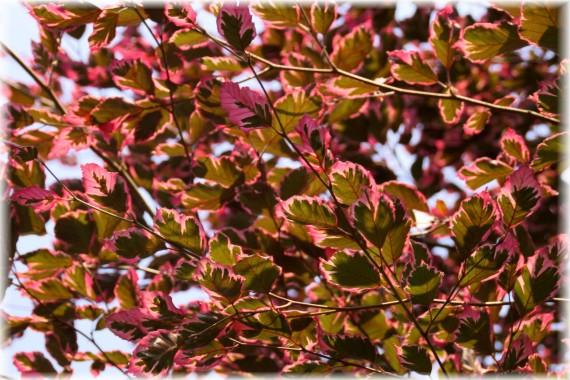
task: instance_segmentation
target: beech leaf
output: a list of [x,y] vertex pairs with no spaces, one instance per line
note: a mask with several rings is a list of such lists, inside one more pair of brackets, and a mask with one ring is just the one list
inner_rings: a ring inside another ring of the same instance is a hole
[[484,192],[473,196],[461,202],[460,208],[452,217],[450,223],[451,232],[456,244],[459,253],[463,256],[470,255],[473,250],[483,241],[487,238],[491,231],[491,229],[497,218],[495,206],[487,193]]
[[526,1],[521,7],[522,13],[519,30],[521,37],[535,45],[552,50],[558,54],[559,49],[558,36],[560,32],[559,27],[560,22],[558,12],[558,4],[552,4],[548,3],[540,4],[534,4]]
[[229,3],[224,3],[218,13],[217,20],[217,24],[218,32],[236,49],[243,52],[251,43],[257,34],[248,7],[244,5],[237,5]]
[[238,84],[231,82],[224,82],[221,86],[220,96],[221,106],[227,114],[230,121],[246,131],[249,131],[253,129],[271,126],[272,116],[271,110],[268,101],[257,93],[246,87],[241,88]]
[[464,29],[462,35],[462,41],[463,49],[469,59],[474,62],[481,63],[505,53],[509,53],[527,45],[525,41],[520,38],[516,26],[508,22],[500,23],[481,23],[470,26]]
[[436,83],[438,79],[432,68],[428,64],[424,62],[421,53],[417,52],[411,52],[400,50],[387,53],[392,62],[391,71],[394,77],[399,80],[405,81],[411,84],[419,84],[428,85]]
[[498,196],[497,202],[500,208],[504,224],[507,228],[511,228],[520,224],[540,206],[541,198],[541,190],[540,185],[534,176],[534,172],[528,165],[523,165],[508,177]]
[[356,252],[352,254],[340,251],[332,256],[330,260],[321,262],[322,270],[328,281],[344,289],[357,290],[370,289],[379,287],[380,283],[380,276],[378,272],[373,266],[369,259],[365,257],[362,253]]

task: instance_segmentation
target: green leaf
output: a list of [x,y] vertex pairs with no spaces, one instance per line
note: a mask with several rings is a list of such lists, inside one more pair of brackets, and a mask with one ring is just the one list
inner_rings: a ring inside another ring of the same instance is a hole
[[404,253],[404,249],[408,240],[412,220],[405,215],[405,210],[400,202],[396,201],[394,204],[394,208],[393,221],[388,231],[383,245],[382,246],[381,253],[386,263],[390,264],[396,261]]
[[154,83],[152,79],[152,73],[151,69],[139,60],[134,61],[122,61],[112,68],[112,71],[115,75],[114,79],[117,84],[123,88],[136,90],[140,90],[145,94],[154,94]]
[[217,233],[209,242],[209,253],[211,260],[222,265],[232,267],[234,266],[238,259],[243,253],[241,247],[231,244],[231,243],[226,235],[222,233]]
[[300,20],[298,8],[292,4],[286,4],[274,3],[270,1],[266,1],[252,5],[252,9],[260,18],[269,23],[272,27],[276,28],[297,27]]
[[402,353],[400,354],[401,362],[402,366],[408,370],[416,372],[420,374],[429,375],[432,370],[432,363],[428,353],[426,349],[418,346],[412,345],[403,345],[402,348]]
[[227,193],[225,188],[217,184],[196,183],[183,193],[182,198],[183,206],[189,209],[208,210],[215,211],[219,210],[226,197]]
[[484,281],[498,276],[508,256],[508,251],[496,249],[489,245],[485,245],[478,249],[471,255],[467,259],[464,264],[465,270],[465,274],[461,279],[459,286],[464,287],[474,284],[480,283]]
[[332,123],[346,120],[359,112],[362,108],[366,100],[367,99],[342,99],[334,104],[329,114],[327,119],[329,123]]
[[273,117],[272,124],[273,129],[281,131],[281,125],[282,125],[287,134],[293,132],[301,119],[305,114],[315,119],[322,107],[322,98],[318,95],[310,96],[301,90],[296,90],[275,101],[274,106],[279,117]]
[[107,98],[102,101],[92,110],[91,117],[98,123],[103,124],[129,113],[138,109],[137,106],[127,101],[122,98],[116,97],[110,97],[112,98]]
[[281,270],[271,259],[257,255],[252,255],[238,261],[233,267],[235,272],[243,276],[245,280],[243,290],[251,290],[267,294],[271,291],[274,284],[281,272]]
[[393,63],[390,68],[393,75],[396,79],[407,82],[411,84],[421,84],[428,85],[436,83],[439,79],[430,66],[424,62],[420,53],[416,51],[411,52],[401,50],[389,52],[387,53]]
[[200,224],[193,217],[180,214],[177,211],[164,208],[158,210],[154,223],[154,227],[163,237],[176,244],[193,252],[201,255],[205,249],[206,240],[204,232]]
[[559,4],[553,4],[545,3],[537,4],[526,2],[522,6],[522,15],[519,30],[521,36],[528,41],[541,47],[552,50],[557,53],[559,52],[558,36],[560,32],[559,24],[560,22],[558,12],[559,8]]
[[184,29],[180,29],[182,30],[178,30],[170,37],[169,42],[173,44],[178,47],[191,47],[195,45],[201,44],[208,41],[208,37],[194,30]]
[[54,230],[56,238],[67,245],[67,252],[74,253],[88,253],[91,247],[93,232],[94,234],[94,223],[89,217],[88,211],[76,211],[74,212],[69,212],[57,219]]
[[231,57],[205,57],[201,60],[203,65],[207,71],[222,71],[239,72],[243,70],[241,66],[237,60]]
[[563,162],[559,170],[563,172],[567,166],[569,148],[566,142],[567,133],[560,133],[547,138],[538,145],[534,158],[531,164],[532,170],[539,171],[556,163]]
[[241,173],[234,160],[229,157],[223,156],[218,158],[207,156],[198,158],[198,165],[193,169],[198,177],[213,181],[225,187],[228,187],[233,185],[239,177]]
[[491,339],[491,329],[489,316],[485,310],[483,309],[478,313],[469,307],[466,307],[464,312],[461,317],[455,342],[462,347],[473,349],[481,354],[488,355],[492,354],[494,351],[493,345]]
[[311,22],[315,30],[323,35],[327,33],[332,23],[335,21],[337,14],[336,4],[332,3],[314,3],[311,7],[310,12]]
[[155,236],[141,230],[134,228],[129,228],[131,229],[120,231],[114,235],[114,251],[120,256],[129,259],[137,257],[141,259],[152,255],[164,248],[164,243]]
[[491,112],[488,110],[484,110],[482,111],[476,112],[471,115],[465,123],[463,127],[466,134],[471,135],[479,134],[484,128],[488,122],[491,116]]
[[359,252],[351,254],[341,251],[332,256],[330,260],[321,262],[321,267],[328,281],[344,289],[357,290],[376,288],[380,287],[380,276],[378,272],[373,266],[369,259]]
[[131,367],[135,370],[140,371],[157,376],[164,375],[171,369],[174,364],[174,358],[176,354],[180,349],[182,342],[182,338],[180,333],[172,332],[165,330],[158,330],[151,333],[142,339],[133,353],[132,363]]
[[[438,105],[440,111],[440,115],[441,115],[444,122],[449,124],[453,124],[458,122],[464,108],[464,102],[454,99],[443,99],[443,98],[439,100]],[[445,92],[449,94],[451,92],[447,91]]]
[[514,288],[514,299],[517,307],[521,314],[526,314],[530,312],[543,302],[554,296],[560,287],[561,276],[558,268],[547,256],[545,252],[541,251],[529,259],[523,270],[521,275],[517,278]]
[[334,357],[348,358],[360,360],[365,360],[371,363],[375,363],[377,354],[376,349],[370,340],[362,336],[356,335],[331,335],[325,334],[322,339],[326,346],[323,350]]
[[66,300],[71,299],[74,297],[72,292],[68,288],[64,286],[60,279],[53,278],[47,279],[27,284],[27,289],[33,296],[41,301],[51,301]]
[[337,222],[336,216],[331,208],[326,202],[319,198],[314,198],[303,196],[294,196],[281,203],[281,205],[284,214],[289,220],[306,225],[318,226],[328,228],[336,228]]
[[129,310],[130,309],[138,304],[138,298],[136,293],[138,289],[136,282],[136,272],[133,270],[128,273],[120,277],[115,287],[115,294],[121,308],[125,310]]
[[459,178],[465,180],[469,187],[474,190],[494,180],[503,181],[508,175],[512,173],[513,168],[499,160],[492,160],[486,157],[483,157],[476,160],[469,166],[465,166],[460,169],[458,173]]
[[454,46],[458,39],[458,34],[454,27],[453,22],[450,18],[452,12],[452,8],[445,8],[439,12],[431,25],[429,41],[433,48],[435,55],[442,63],[446,69],[450,69],[454,61],[457,54],[457,50]]
[[334,64],[339,68],[346,71],[350,71],[355,69],[361,65],[370,53],[373,47],[372,35],[368,29],[361,26],[339,39],[334,45],[334,49],[330,57]]
[[460,208],[452,217],[450,223],[452,235],[455,241],[458,252],[463,256],[470,255],[473,250],[488,236],[496,219],[495,208],[487,193],[480,193],[462,201]]
[[204,261],[199,266],[199,270],[195,275],[196,281],[210,294],[211,298],[224,304],[231,304],[240,298],[240,296],[244,282],[243,277],[233,274],[229,268],[218,266],[220,265]]
[[391,201],[384,196],[375,191],[370,194],[367,190],[366,194],[367,200],[360,199],[353,205],[354,224],[356,229],[366,237],[366,239],[379,248],[383,246],[387,235],[394,221],[393,217],[395,210]]
[[409,215],[413,215],[411,211],[416,210],[428,213],[430,212],[430,210],[425,197],[422,193],[415,188],[407,184],[394,181],[389,181],[381,184],[381,190],[393,198],[398,198],[404,205]]
[[347,205],[351,205],[361,197],[363,188],[368,187],[376,183],[369,172],[360,165],[349,162],[338,161],[331,167],[331,182],[333,191],[340,202]]
[[410,295],[413,304],[430,305],[433,300],[437,295],[438,289],[441,283],[441,279],[444,273],[438,273],[435,269],[424,265],[422,265],[415,268],[411,273],[407,280],[408,284],[405,289]]
[[484,23],[472,25],[464,30],[463,37],[463,48],[469,59],[474,62],[481,63],[485,61],[496,57],[502,54],[508,53],[528,45],[525,41],[520,39],[517,28],[514,24],[507,22],[503,22],[498,24]]
[[535,177],[533,170],[528,165],[522,165],[514,172],[509,177],[499,193],[497,201],[501,211],[504,224],[508,229],[516,226],[523,222],[526,218],[536,211],[540,205],[541,197],[541,187]]
[[51,272],[60,269],[69,267],[74,261],[68,256],[60,252],[52,252],[47,249],[39,249],[21,256],[21,257],[28,267],[28,270],[33,271],[46,271]]
[[104,9],[93,25],[93,31],[88,40],[91,48],[95,49],[107,46],[112,42],[116,35],[116,28],[118,25],[119,16],[115,9]]
[[14,363],[21,373],[28,373],[26,374],[37,373],[47,375],[47,376],[52,375],[54,376],[58,374],[53,365],[41,352],[21,352],[14,355]]

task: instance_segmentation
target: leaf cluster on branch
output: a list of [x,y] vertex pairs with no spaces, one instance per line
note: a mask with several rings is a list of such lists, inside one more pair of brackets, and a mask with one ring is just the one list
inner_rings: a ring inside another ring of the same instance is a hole
[[[40,30],[40,42],[32,42],[33,58],[27,63],[2,42],[1,47],[34,80],[30,85],[3,77],[6,158],[4,202],[9,206],[10,233],[3,281],[35,305],[28,316],[18,317],[2,311],[4,345],[15,344],[28,329],[45,335],[45,351],[17,352],[12,361],[23,375],[69,375],[76,362],[89,361],[91,374],[114,370],[128,376],[152,376],[212,371],[245,375],[254,373],[428,375],[511,373],[561,375],[560,287],[566,278],[567,236],[557,232],[565,211],[559,206],[561,174],[567,167],[565,133],[561,131],[558,98],[567,69],[558,49],[559,9],[551,3],[491,6],[478,20],[458,14],[452,5],[439,10],[419,4],[413,16],[397,21],[394,8],[343,6],[327,1],[301,5],[262,2],[249,4],[213,3],[120,4],[104,8],[63,2],[26,5]],[[97,161],[81,165],[79,177],[63,178],[49,166],[58,161],[71,166],[85,150],[97,155]],[[106,349],[93,334],[106,331],[134,345],[133,352]],[[21,252],[16,244],[27,236],[51,235],[53,244]],[[88,60],[76,59],[69,46],[88,49]],[[84,320],[93,322],[91,332],[81,330]],[[174,303],[174,295],[186,295],[186,302]],[[190,298],[196,291],[204,293],[203,301]],[[88,340],[90,347],[78,345],[79,335]]]

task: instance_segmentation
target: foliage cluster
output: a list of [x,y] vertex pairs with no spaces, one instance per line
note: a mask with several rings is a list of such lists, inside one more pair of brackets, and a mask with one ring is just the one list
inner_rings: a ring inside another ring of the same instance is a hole
[[[24,63],[7,45],[1,48],[35,80],[32,85],[5,80],[5,145],[8,149],[5,194],[11,229],[5,279],[35,304],[30,316],[18,317],[2,312],[5,345],[31,330],[44,334],[49,357],[38,351],[16,353],[12,361],[23,374],[70,374],[73,362],[90,361],[92,374],[113,370],[132,375],[184,374],[189,372],[316,374],[347,373],[406,374],[557,373],[561,361],[560,284],[565,279],[566,235],[558,233],[560,175],[566,166],[564,133],[559,130],[558,96],[565,67],[558,50],[558,9],[550,4],[490,7],[479,20],[459,15],[452,5],[438,10],[420,5],[412,17],[396,21],[395,10],[325,3],[277,5],[268,2],[247,4],[122,4],[102,9],[87,4],[53,3],[27,5],[40,29],[40,42],[33,42],[33,61]],[[135,346],[133,353],[102,349],[93,335],[78,328],[78,320],[92,321],[93,331],[108,330]],[[49,167],[55,161],[74,166],[77,151],[92,150],[101,160],[81,166],[80,178],[59,178]],[[22,253],[16,249],[20,236],[53,235],[53,245]],[[194,290],[206,292],[207,300],[175,304],[171,296]],[[83,60],[64,47],[89,45],[89,56]],[[196,19],[216,20],[215,27],[204,28]],[[91,347],[78,346],[79,334],[91,342]]]

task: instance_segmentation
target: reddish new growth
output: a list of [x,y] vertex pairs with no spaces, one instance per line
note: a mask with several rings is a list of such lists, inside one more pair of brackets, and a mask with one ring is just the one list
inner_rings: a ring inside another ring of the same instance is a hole
[[[477,18],[459,15],[452,5],[439,10],[421,5],[409,18],[395,19],[394,9],[316,3],[303,5],[263,3],[118,4],[104,8],[65,2],[26,5],[40,29],[40,43],[32,43],[33,58],[27,63],[2,43],[5,54],[31,76],[32,85],[4,78],[6,203],[10,206],[9,265],[3,273],[9,299],[18,294],[34,304],[28,315],[15,314],[8,301],[2,314],[5,344],[12,344],[14,369],[27,376],[80,374],[76,363],[89,361],[91,374],[146,376],[214,372],[249,376],[259,372],[276,374],[422,375],[543,374],[564,375],[560,288],[566,279],[567,237],[557,231],[564,211],[559,207],[561,173],[567,168],[565,134],[560,131],[558,97],[566,67],[558,48],[558,9],[553,5],[492,6]],[[45,345],[23,353],[19,339],[28,331],[45,336]],[[73,176],[55,171],[56,163],[71,165],[95,154],[98,161],[81,165]],[[68,48],[80,45],[88,59],[78,61]],[[110,333],[126,342],[121,348],[106,345]],[[47,235],[50,243],[39,247],[33,237]]]

